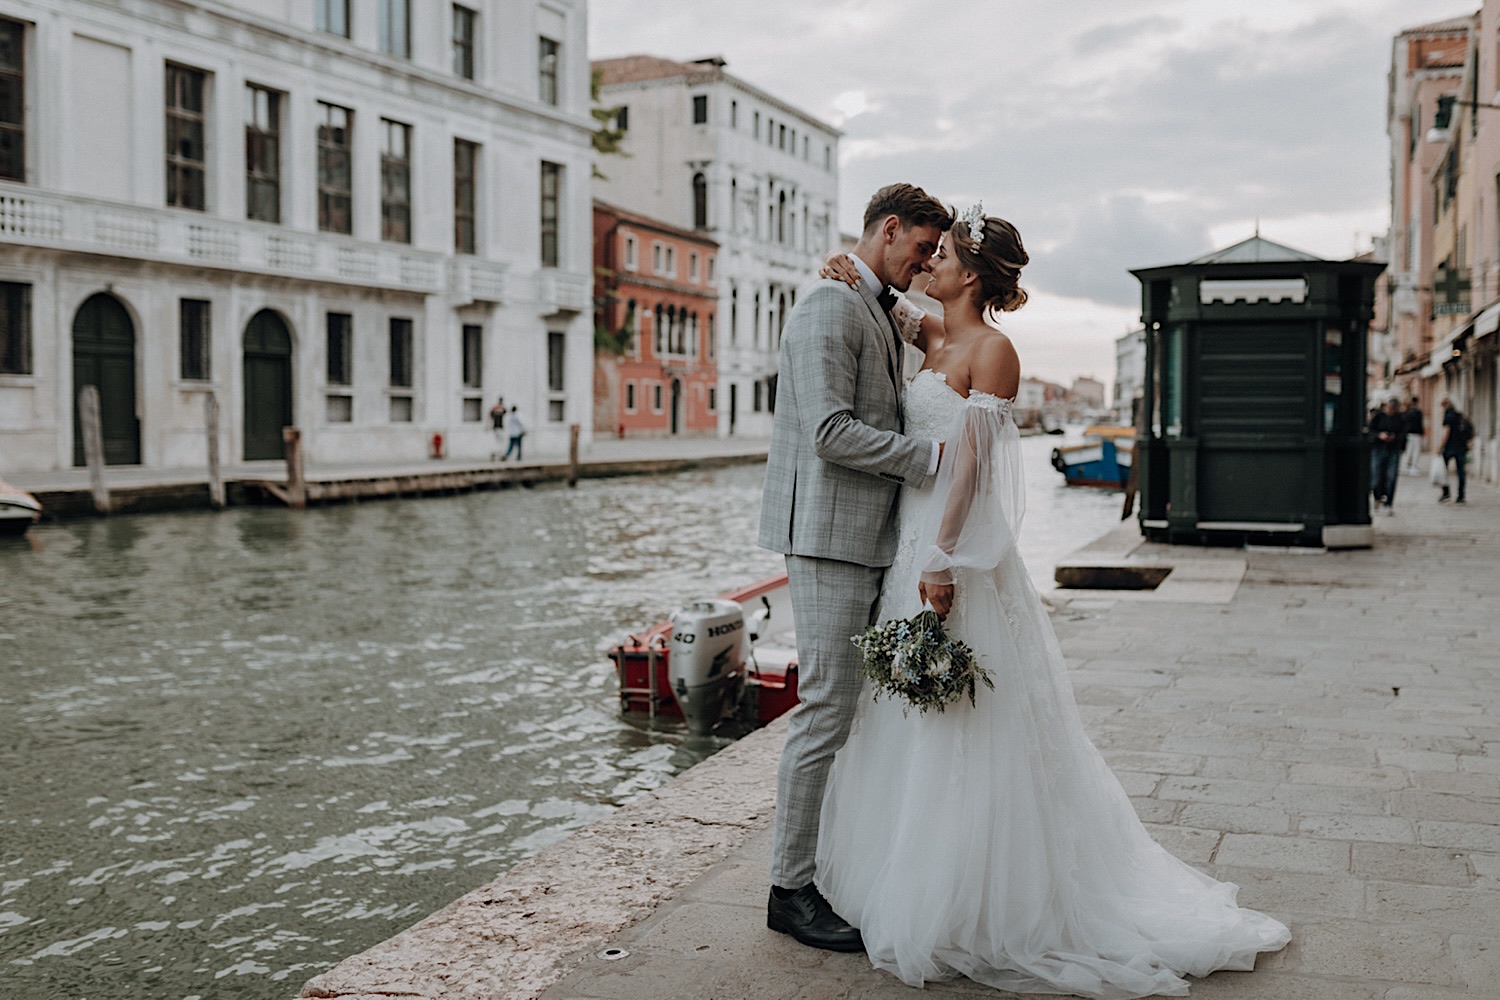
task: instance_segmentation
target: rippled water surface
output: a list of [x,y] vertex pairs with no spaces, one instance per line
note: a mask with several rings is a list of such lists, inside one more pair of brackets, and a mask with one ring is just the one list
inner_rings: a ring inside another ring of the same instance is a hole
[[[707,472],[315,509],[301,514],[270,507],[53,524],[0,548],[0,997],[18,1000],[141,998],[287,998],[315,972],[379,942],[721,746],[627,723],[619,717],[607,646],[683,601],[780,571],[780,557],[754,547],[761,466]],[[1119,495],[1066,490],[1046,463],[1052,440],[1026,440],[1031,497],[1022,549],[1040,581],[1058,556],[1099,535],[1118,517]]]

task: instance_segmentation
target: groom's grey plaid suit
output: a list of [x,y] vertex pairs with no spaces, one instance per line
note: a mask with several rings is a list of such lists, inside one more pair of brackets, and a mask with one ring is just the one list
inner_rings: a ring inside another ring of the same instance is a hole
[[775,417],[763,495],[759,545],[785,554],[797,633],[800,709],[792,715],[779,769],[772,874],[773,884],[794,889],[813,881],[819,814],[832,757],[847,739],[861,685],[860,655],[849,639],[873,622],[882,578],[896,547],[896,508],[901,484],[927,481],[933,443],[904,437],[899,356],[891,323],[866,281],[856,289],[838,281],[822,280],[806,287],[788,318],[781,343]]

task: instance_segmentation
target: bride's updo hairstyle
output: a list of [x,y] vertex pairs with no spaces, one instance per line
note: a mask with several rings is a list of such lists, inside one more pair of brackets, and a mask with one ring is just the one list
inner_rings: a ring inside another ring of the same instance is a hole
[[1018,310],[1028,299],[1027,292],[1019,286],[1020,270],[1030,262],[1018,232],[1011,223],[998,217],[983,216],[983,241],[976,244],[970,234],[969,226],[961,219],[947,232],[959,263],[979,276],[981,310],[1002,312]]

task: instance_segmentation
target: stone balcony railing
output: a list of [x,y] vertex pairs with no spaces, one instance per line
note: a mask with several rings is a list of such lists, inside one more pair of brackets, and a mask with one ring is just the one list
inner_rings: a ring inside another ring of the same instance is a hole
[[591,281],[588,275],[545,268],[538,273],[537,297],[540,312],[544,314],[563,312],[584,312],[591,308]]
[[[504,302],[516,297],[508,286],[507,264],[473,257],[456,257],[397,244],[362,241],[341,235],[288,229],[268,224],[219,218],[176,209],[154,209],[71,195],[37,192],[18,185],[0,185],[0,244],[32,246],[350,284],[428,294],[448,294],[461,301]],[[545,311],[586,308],[589,292],[587,276],[567,273],[545,276],[538,287]]]

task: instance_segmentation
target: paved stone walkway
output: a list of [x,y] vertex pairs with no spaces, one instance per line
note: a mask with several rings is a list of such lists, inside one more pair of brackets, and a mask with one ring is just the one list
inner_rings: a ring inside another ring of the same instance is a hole
[[[1182,603],[1086,595],[1057,601],[1055,620],[1086,724],[1156,838],[1185,861],[1241,886],[1240,901],[1290,923],[1294,942],[1249,973],[1220,973],[1193,984],[1193,997],[1246,1000],[1445,1000],[1500,995],[1500,490],[1472,485],[1469,506],[1438,505],[1426,482],[1405,477],[1394,517],[1377,517],[1375,549],[1317,554],[1284,550],[1191,550],[1193,558],[1244,559],[1246,574],[1227,603]],[[780,734],[775,729],[755,734],[679,779],[685,799],[720,767],[732,767],[749,820],[728,835],[724,817],[696,821],[715,832],[715,848],[661,858],[657,897],[598,920],[610,893],[557,882],[546,870],[567,869],[571,841],[513,873],[536,898],[561,889],[551,908],[589,915],[572,938],[556,929],[481,939],[419,924],[403,944],[399,996],[581,998],[880,1000],[918,995],[859,956],[806,949],[764,927],[770,798]],[[315,980],[304,996],[389,997],[396,980],[376,949]],[[1005,994],[961,980],[934,986],[932,992],[999,997]],[[526,977],[468,974],[471,964],[492,971],[523,960],[531,961]],[[625,837],[660,803],[648,802],[610,836]],[[1173,549],[1155,546],[1150,554],[1170,563]]]

